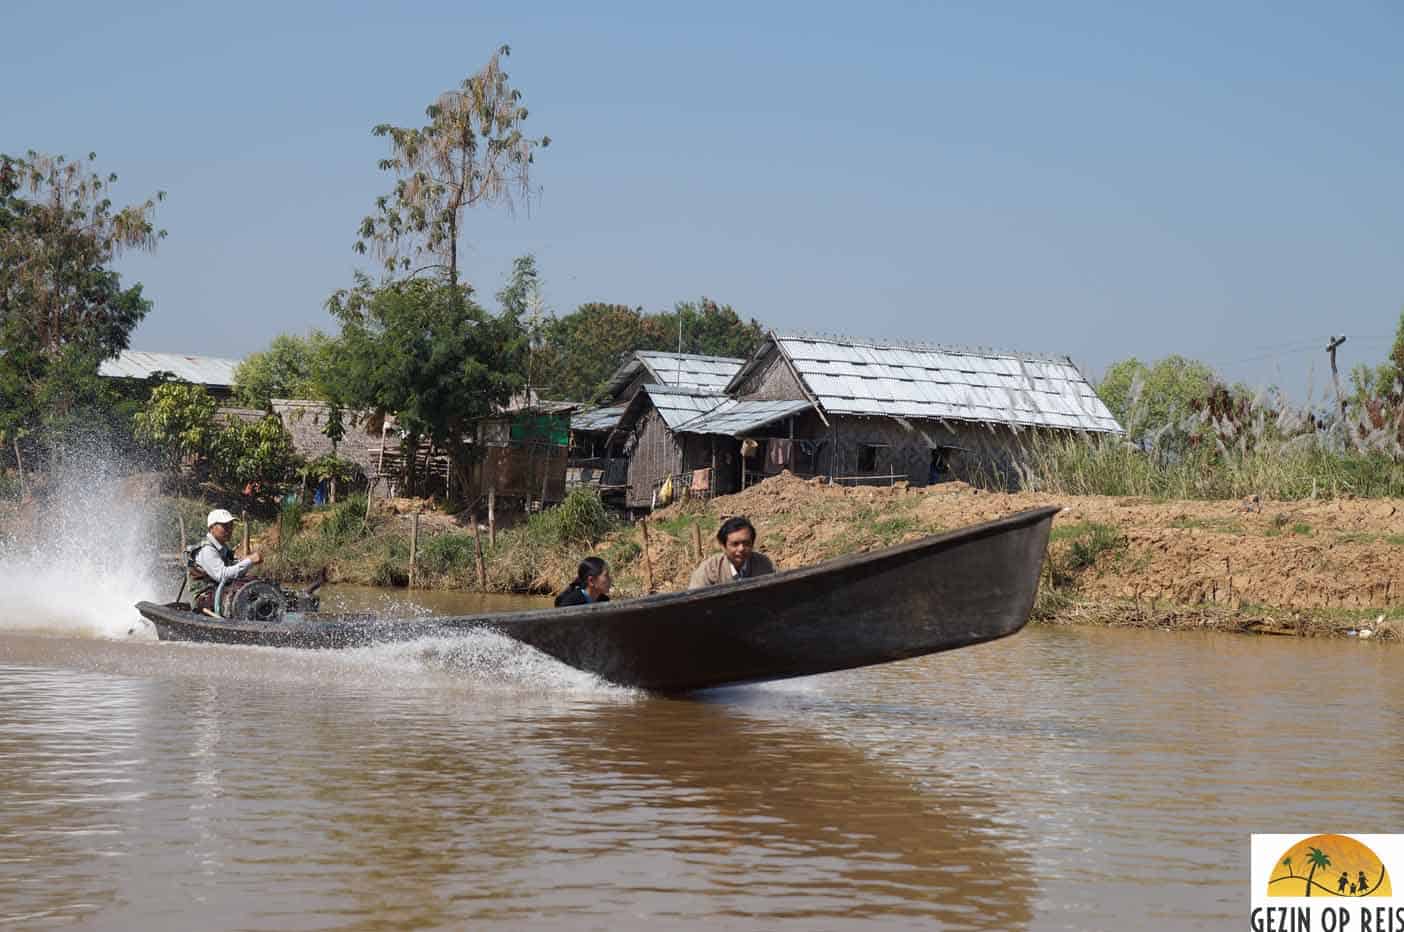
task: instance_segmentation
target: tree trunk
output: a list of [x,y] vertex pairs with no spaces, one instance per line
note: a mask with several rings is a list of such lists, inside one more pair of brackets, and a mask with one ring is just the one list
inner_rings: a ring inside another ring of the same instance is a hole
[[1311,885],[1312,887],[1312,878],[1316,869],[1316,865],[1314,862],[1306,878],[1306,890],[1304,895],[1308,897],[1312,895]]

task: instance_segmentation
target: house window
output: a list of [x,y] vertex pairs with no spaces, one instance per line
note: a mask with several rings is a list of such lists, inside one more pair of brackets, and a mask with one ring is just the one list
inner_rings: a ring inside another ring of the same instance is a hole
[[865,472],[876,471],[879,467],[879,451],[883,448],[882,445],[866,444],[860,444],[858,451],[858,472]]

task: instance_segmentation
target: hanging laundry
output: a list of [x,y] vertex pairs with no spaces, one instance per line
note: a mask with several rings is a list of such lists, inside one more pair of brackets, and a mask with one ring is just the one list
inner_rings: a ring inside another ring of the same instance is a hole
[[709,467],[694,470],[692,474],[691,488],[692,492],[706,493],[710,491],[711,483],[711,470]]
[[767,443],[767,454],[764,470],[766,474],[777,474],[787,469],[793,469],[793,441],[786,439],[769,439]]

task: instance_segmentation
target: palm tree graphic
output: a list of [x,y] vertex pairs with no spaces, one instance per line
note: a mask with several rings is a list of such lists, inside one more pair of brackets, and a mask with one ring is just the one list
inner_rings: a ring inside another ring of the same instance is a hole
[[1290,877],[1294,877],[1292,866],[1292,857],[1287,857],[1282,861],[1282,865],[1287,868],[1289,878]]
[[1308,851],[1307,860],[1311,867],[1306,879],[1306,896],[1311,896],[1312,878],[1317,869],[1329,867],[1332,863],[1328,855],[1320,849],[1315,847],[1309,847]]

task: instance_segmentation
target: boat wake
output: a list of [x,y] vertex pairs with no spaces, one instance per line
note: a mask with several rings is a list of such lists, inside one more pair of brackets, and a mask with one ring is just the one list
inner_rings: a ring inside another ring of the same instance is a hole
[[385,677],[450,676],[479,688],[498,688],[516,691],[526,687],[554,691],[632,694],[631,690],[615,686],[590,673],[573,668],[504,635],[490,630],[474,630],[450,637],[436,636],[403,643],[378,645],[336,652],[339,664],[367,669]]

